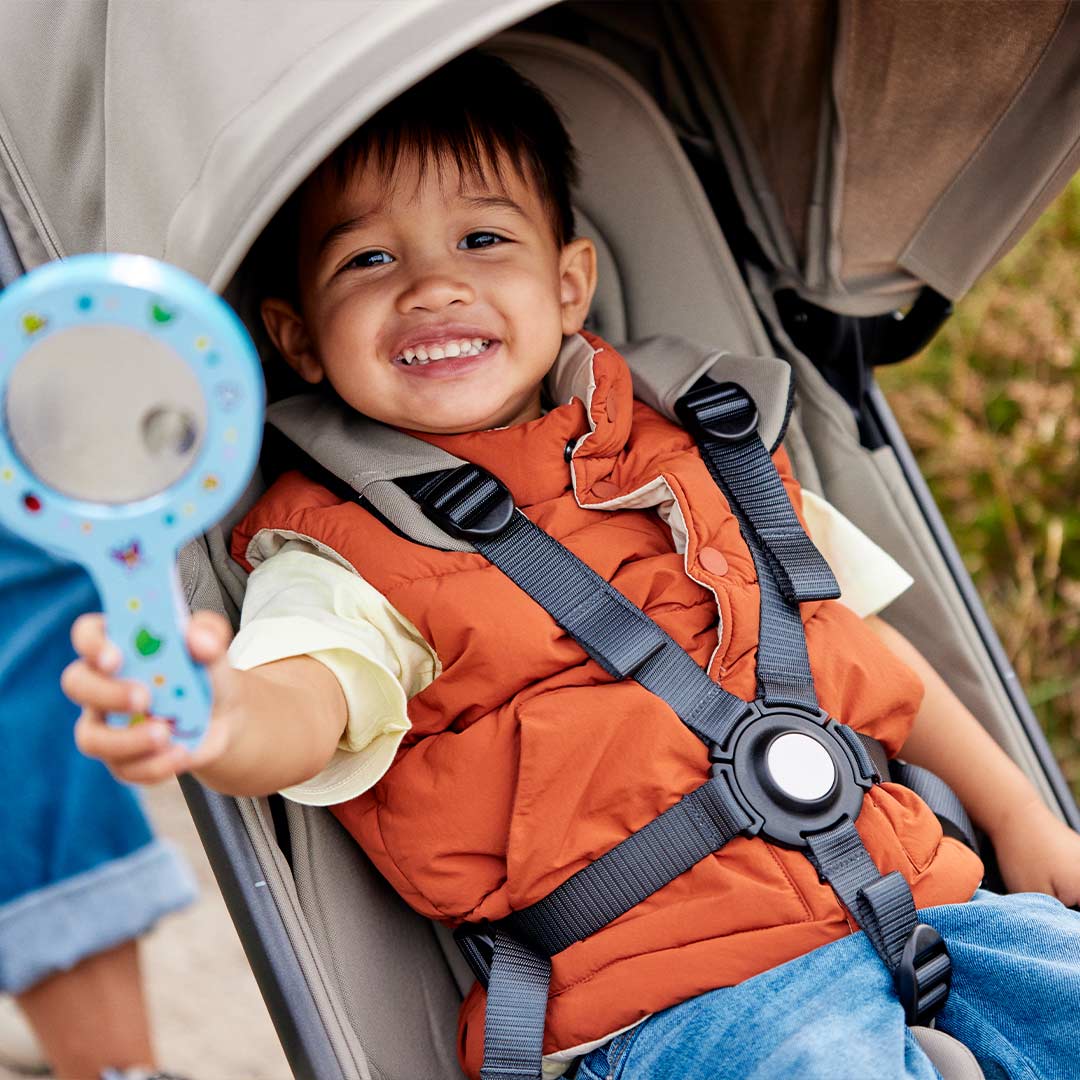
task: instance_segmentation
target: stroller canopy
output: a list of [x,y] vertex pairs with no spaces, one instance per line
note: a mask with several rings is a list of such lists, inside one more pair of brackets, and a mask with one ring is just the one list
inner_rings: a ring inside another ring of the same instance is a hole
[[582,39],[608,53],[653,46],[654,64],[636,63],[685,139],[719,148],[747,224],[780,283],[837,312],[871,315],[905,306],[925,283],[953,300],[1010,247],[1080,164],[1080,6],[1065,0],[927,0],[914,5],[887,0],[736,0],[677,3],[551,4],[545,0],[322,0],[316,5],[283,0],[183,0],[157,5],[139,0],[3,0],[4,63],[0,69],[0,150],[4,167],[0,206],[27,265],[80,251],[119,250],[154,254],[223,289],[261,229],[306,174],[357,125],[395,95],[453,56],[530,16],[578,20]]

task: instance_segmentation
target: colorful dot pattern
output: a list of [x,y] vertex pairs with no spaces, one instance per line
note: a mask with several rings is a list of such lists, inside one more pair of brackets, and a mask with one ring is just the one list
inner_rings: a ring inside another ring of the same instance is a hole
[[172,574],[178,547],[213,524],[243,491],[255,463],[262,426],[263,387],[259,361],[246,334],[228,307],[184,273],[139,256],[80,255],[35,269],[0,293],[0,401],[4,398],[8,379],[24,354],[52,335],[89,323],[123,326],[160,338],[187,362],[202,388],[207,417],[205,436],[194,465],[168,491],[128,506],[84,504],[42,483],[27,471],[0,424],[0,524],[85,565],[98,585],[113,634],[125,653],[124,674],[151,686],[152,704],[143,716],[121,718],[125,724],[151,716],[171,724],[178,739],[195,746],[204,720],[207,679],[182,646]]

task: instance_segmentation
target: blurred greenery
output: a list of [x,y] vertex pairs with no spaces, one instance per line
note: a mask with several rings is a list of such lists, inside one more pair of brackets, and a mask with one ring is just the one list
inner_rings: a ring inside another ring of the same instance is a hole
[[1074,791],[1080,796],[1080,372],[1080,181],[1077,177],[1014,250],[980,280],[929,346],[910,362],[879,371],[879,379],[919,461],[1008,654]]

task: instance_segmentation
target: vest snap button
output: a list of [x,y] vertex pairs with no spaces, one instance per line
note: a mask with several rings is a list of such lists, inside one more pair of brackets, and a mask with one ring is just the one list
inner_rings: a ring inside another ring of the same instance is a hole
[[699,563],[703,569],[717,576],[724,576],[728,570],[728,561],[721,551],[711,546],[707,546],[700,549],[698,556]]

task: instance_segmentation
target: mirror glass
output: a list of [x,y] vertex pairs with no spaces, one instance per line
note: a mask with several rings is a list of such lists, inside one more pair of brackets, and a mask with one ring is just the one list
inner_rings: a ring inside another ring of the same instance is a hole
[[168,343],[137,330],[117,325],[87,325],[55,332],[25,352],[10,377],[4,410],[10,440],[25,465],[45,484],[70,497],[99,503],[122,504],[140,500],[169,488],[187,472],[197,458],[207,426],[207,405],[195,374]]

